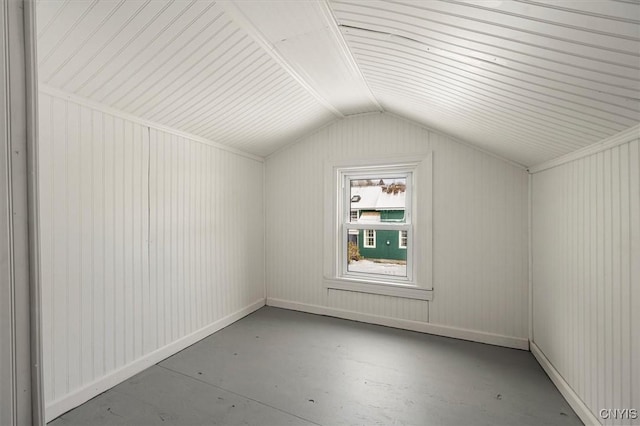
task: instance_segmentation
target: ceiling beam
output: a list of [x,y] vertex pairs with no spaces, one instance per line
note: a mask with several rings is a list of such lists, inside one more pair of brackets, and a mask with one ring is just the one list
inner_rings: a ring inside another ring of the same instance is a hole
[[289,63],[277,50],[271,43],[245,15],[233,1],[226,1],[219,3],[222,8],[236,24],[249,34],[250,37],[257,43],[296,81],[313,97],[326,108],[339,118],[343,118],[346,116],[320,94],[309,82],[310,78],[293,68]]
[[380,112],[383,112],[384,110],[374,95],[369,85],[361,71],[338,25],[337,19],[334,14],[329,3],[329,0],[320,0],[319,3],[322,14],[327,24],[327,27],[335,39],[338,46],[339,46],[343,56],[351,69],[351,71],[361,79],[367,91],[367,95],[372,103],[377,107]]

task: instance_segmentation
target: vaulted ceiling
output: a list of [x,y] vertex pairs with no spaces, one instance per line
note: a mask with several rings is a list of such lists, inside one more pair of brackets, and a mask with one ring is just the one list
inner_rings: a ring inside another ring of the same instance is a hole
[[118,110],[263,157],[330,121],[354,114],[385,111],[414,120],[526,166],[534,165],[607,138],[640,122],[640,3],[633,1],[478,0],[370,1],[255,1],[219,2],[196,0],[39,0],[37,6],[40,85],[92,100]]

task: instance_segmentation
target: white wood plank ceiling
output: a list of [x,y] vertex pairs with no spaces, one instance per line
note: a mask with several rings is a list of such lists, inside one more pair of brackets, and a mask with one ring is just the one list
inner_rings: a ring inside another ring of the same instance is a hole
[[488,0],[480,1],[432,0],[399,2],[377,1],[253,1],[231,2],[147,0],[39,0],[38,5],[39,68],[41,83],[137,116],[261,156],[334,119],[357,113],[388,111],[422,123],[526,166],[534,165],[601,140],[640,122],[640,3],[632,1],[510,1]]

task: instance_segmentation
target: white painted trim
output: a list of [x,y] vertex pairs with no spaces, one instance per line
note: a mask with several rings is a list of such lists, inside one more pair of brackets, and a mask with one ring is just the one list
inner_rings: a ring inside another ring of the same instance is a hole
[[[347,274],[347,260],[344,228],[358,229],[389,230],[406,229],[412,232],[412,246],[407,253],[407,278],[401,277],[385,276],[387,283],[407,284],[427,290],[432,290],[432,215],[422,216],[419,221],[412,222],[411,217],[418,218],[417,211],[418,204],[427,202],[430,210],[432,205],[433,151],[427,154],[407,155],[384,158],[372,158],[324,159],[324,190],[325,204],[330,207],[324,215],[323,264],[323,271],[326,283],[341,283],[345,281],[357,281],[360,288],[368,282],[375,284],[383,283],[380,277],[357,273],[362,279],[349,280],[349,276],[356,276],[355,272]],[[396,225],[376,223],[364,224],[360,222],[356,225],[344,222],[347,217],[343,206],[351,205],[349,194],[345,192],[345,177],[360,175],[366,176],[371,172],[378,176],[389,173],[406,174],[408,179],[412,179],[413,184],[407,186],[406,209],[406,224]],[[348,284],[339,286],[341,290],[361,291]],[[428,260],[417,265],[413,260],[414,256]],[[413,191],[425,192],[424,197],[412,196]],[[416,236],[420,226],[426,234],[421,238]],[[366,293],[385,294],[377,291],[362,291]],[[393,296],[404,297],[399,293],[394,291]],[[408,297],[428,300],[425,296],[417,297]],[[366,246],[363,241],[364,248],[375,248],[375,246]],[[416,184],[418,177],[422,183]],[[420,256],[423,251],[427,255]]]
[[153,365],[177,353],[182,350],[259,309],[265,305],[265,299],[260,299],[246,307],[239,310],[167,345],[152,352],[119,369],[114,371],[51,403],[46,406],[46,421],[48,422],[58,417],[68,411],[80,405],[94,397]]
[[342,118],[346,116],[341,112],[319,93],[315,89],[312,84],[308,83],[311,79],[295,70],[284,57],[282,57],[275,47],[268,40],[232,1],[224,1],[219,3],[227,15],[241,28],[248,33],[251,38],[277,63],[298,83],[312,96],[321,104],[336,116]]
[[601,141],[587,146],[567,154],[534,166],[529,169],[529,173],[537,173],[593,154],[610,149],[616,146],[624,144],[640,138],[640,123]]
[[74,94],[68,93],[56,88],[45,85],[39,85],[40,92],[46,94],[76,103],[76,104],[88,107],[107,114],[114,116],[161,131],[192,140],[192,141],[200,143],[250,159],[260,162],[264,162],[264,158],[199,136],[178,130],[125,112],[108,106]]
[[378,282],[366,279],[333,278],[335,279],[323,278],[323,288],[330,289],[382,295],[405,298],[423,300],[428,301],[433,299],[433,290],[411,285],[393,284],[386,282]]
[[539,347],[531,340],[530,345],[531,351],[538,362],[578,416],[585,425],[601,425],[601,423],[564,379],[547,358]]
[[32,389],[33,375],[31,314],[32,261],[31,254],[34,250],[29,230],[32,224],[33,213],[30,209],[31,184],[29,138],[32,129],[30,120],[32,107],[29,97],[31,73],[27,65],[32,58],[30,40],[25,40],[29,17],[25,12],[24,0],[4,0],[0,6],[0,63],[5,77],[1,83],[0,100],[3,112],[0,141],[0,192],[4,198],[0,203],[0,239],[0,332],[3,348],[0,357],[0,422],[8,426],[39,424],[39,419],[33,419]]
[[262,277],[263,283],[263,297],[266,304],[267,293],[268,289],[267,288],[267,209],[266,184],[267,180],[266,173],[266,163],[263,162],[262,167],[262,192],[262,214],[263,228],[262,232],[263,240],[263,273]]
[[528,262],[527,266],[528,270],[528,334],[530,342],[534,340],[533,319],[533,252],[532,239],[533,231],[532,227],[533,219],[532,193],[533,181],[533,175],[529,173],[527,176],[528,178],[528,242]]
[[409,320],[381,316],[328,307],[302,303],[273,298],[267,298],[267,305],[275,307],[340,318],[373,324],[436,335],[512,348],[516,349],[529,350],[529,339],[501,335],[479,331],[464,329]]
[[343,35],[338,26],[337,20],[329,2],[329,0],[324,0],[317,2],[320,8],[328,29],[333,36],[339,47],[343,57],[354,75],[361,80],[367,90],[367,94],[372,103],[378,108],[379,112],[385,111],[384,110],[378,101],[361,71]]
[[43,362],[42,331],[41,275],[40,262],[40,231],[39,144],[38,87],[37,44],[37,22],[36,5],[34,0],[23,0],[24,12],[25,71],[26,85],[26,92],[27,170],[29,239],[29,282],[30,328],[31,397],[31,418],[32,426],[45,425]]

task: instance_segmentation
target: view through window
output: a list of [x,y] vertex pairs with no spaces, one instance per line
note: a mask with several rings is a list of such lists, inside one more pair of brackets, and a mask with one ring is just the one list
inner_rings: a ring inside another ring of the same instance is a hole
[[345,209],[344,216],[347,220],[346,227],[346,274],[381,276],[386,278],[408,279],[407,253],[410,242],[409,233],[411,225],[407,215],[408,203],[408,174],[393,175],[345,176],[345,202]]

